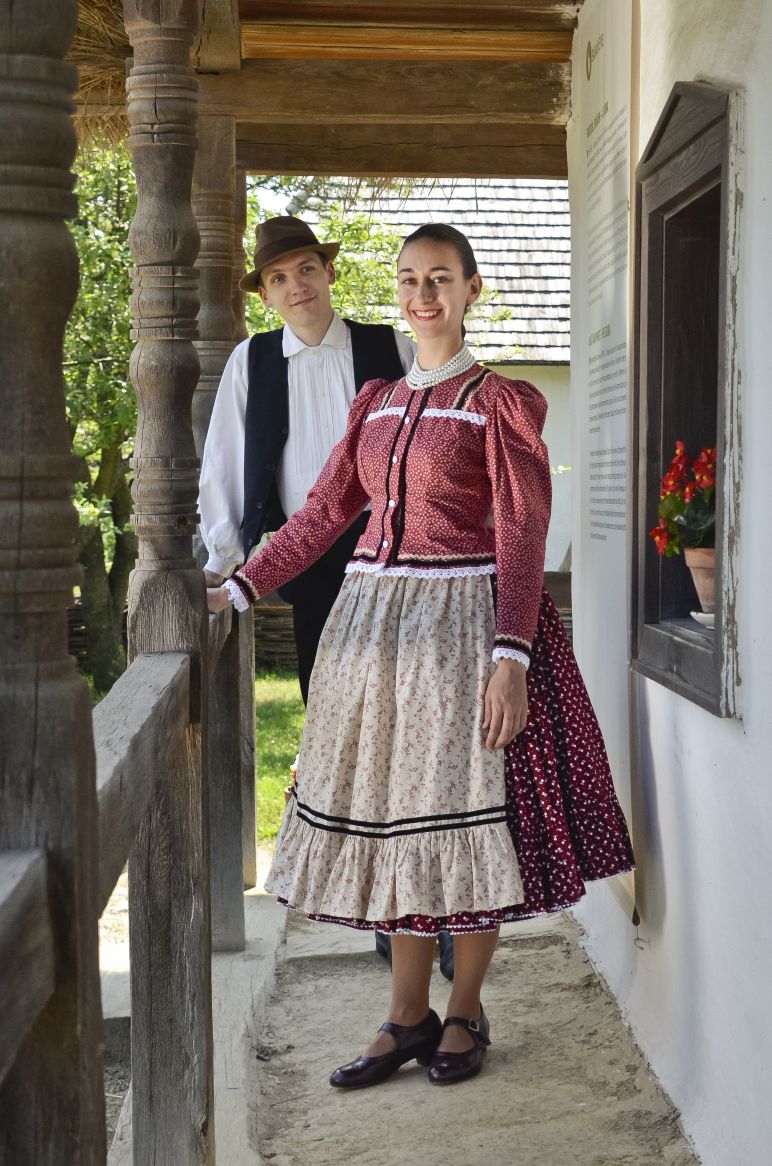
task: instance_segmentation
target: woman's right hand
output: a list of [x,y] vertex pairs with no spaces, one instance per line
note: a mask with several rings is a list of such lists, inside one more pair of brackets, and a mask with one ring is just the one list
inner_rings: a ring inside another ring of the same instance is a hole
[[232,601],[228,591],[224,586],[219,587],[211,587],[207,588],[207,599],[208,609],[210,613],[216,613],[223,610],[231,605]]
[[528,702],[525,667],[517,661],[505,658],[498,661],[497,667],[487,686],[484,699],[483,732],[485,736],[484,747],[489,750],[505,747],[525,728],[528,716]]

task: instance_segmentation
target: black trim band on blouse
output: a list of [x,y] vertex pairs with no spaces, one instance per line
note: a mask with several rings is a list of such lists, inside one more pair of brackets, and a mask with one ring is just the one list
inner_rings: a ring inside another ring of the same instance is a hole
[[393,521],[394,530],[391,548],[386,562],[396,561],[404,535],[406,524],[407,468],[407,457],[421,416],[428,404],[430,397],[430,390],[425,390],[411,425],[404,447],[401,461],[398,467],[398,480],[397,495],[398,499],[397,512]]
[[[402,435],[402,419],[396,428],[393,440],[389,450],[385,485],[386,503],[381,516],[381,523],[379,549],[383,547],[386,536],[386,518],[389,510],[388,500],[391,496],[391,476],[396,455],[396,450]],[[413,391],[407,404],[404,408],[403,417],[410,409],[416,393]],[[399,466],[397,476],[399,484]]]
[[467,385],[463,386],[459,394],[451,407],[454,410],[466,411],[468,403],[485,378],[488,374],[489,370],[485,369],[475,376]]
[[254,605],[257,597],[250,584],[236,573],[231,576],[229,581],[233,582],[238,587],[245,599],[250,605]]

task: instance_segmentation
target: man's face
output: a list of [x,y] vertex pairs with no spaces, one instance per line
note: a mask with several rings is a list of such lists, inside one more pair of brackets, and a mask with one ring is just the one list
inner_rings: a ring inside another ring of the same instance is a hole
[[263,303],[274,309],[292,329],[314,327],[329,321],[332,312],[330,287],[335,281],[335,273],[332,263],[324,261],[318,252],[310,250],[297,253],[267,265],[261,271],[261,282],[258,289]]

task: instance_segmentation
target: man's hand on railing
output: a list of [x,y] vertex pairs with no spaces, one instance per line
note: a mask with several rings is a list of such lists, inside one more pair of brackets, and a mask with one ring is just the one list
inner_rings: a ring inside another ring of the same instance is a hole
[[224,580],[224,576],[218,574],[214,572],[205,569],[203,573],[208,587],[218,587]]
[[207,590],[207,597],[208,609],[210,613],[216,613],[223,610],[231,605],[231,598],[226,588],[222,587],[209,587]]

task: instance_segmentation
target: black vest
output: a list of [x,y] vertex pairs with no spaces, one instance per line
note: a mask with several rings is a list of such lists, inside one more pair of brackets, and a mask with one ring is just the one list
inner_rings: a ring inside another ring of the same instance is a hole
[[[282,351],[283,328],[269,332],[256,334],[251,338],[248,353],[248,386],[245,421],[243,546],[245,559],[266,530],[277,530],[286,520],[280,504],[276,482],[276,471],[289,431],[288,386],[288,362]],[[393,382],[404,374],[393,329],[387,325],[365,325],[346,320],[351,336],[356,392],[369,380],[383,377]]]

